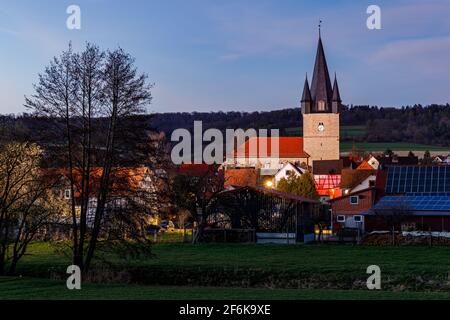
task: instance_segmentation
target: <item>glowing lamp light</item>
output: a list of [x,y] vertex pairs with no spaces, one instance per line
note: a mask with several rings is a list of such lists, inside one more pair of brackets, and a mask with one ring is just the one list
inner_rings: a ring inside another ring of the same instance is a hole
[[266,187],[271,188],[273,187],[273,182],[272,181],[268,181],[265,183]]

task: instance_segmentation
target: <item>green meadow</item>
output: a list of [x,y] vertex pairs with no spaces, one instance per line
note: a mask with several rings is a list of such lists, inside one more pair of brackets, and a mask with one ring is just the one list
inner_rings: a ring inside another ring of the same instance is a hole
[[[21,263],[15,277],[0,277],[0,299],[213,299],[445,299],[450,298],[449,274],[450,266],[450,249],[446,247],[377,247],[344,245],[340,246],[316,245],[292,245],[288,246],[244,244],[207,244],[197,245],[177,243],[162,243],[153,245],[153,257],[130,260],[110,253],[108,264],[95,263],[92,277],[82,283],[82,291],[71,291],[65,288],[66,268],[71,263],[68,257],[55,251],[55,246],[49,243],[34,243]],[[375,264],[381,267],[382,291],[368,291],[366,285],[367,267]]]

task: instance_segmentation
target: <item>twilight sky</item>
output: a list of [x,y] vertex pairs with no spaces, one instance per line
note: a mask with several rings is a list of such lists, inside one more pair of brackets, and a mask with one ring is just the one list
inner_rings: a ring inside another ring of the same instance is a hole
[[[0,0],[0,113],[19,113],[25,111],[23,95],[32,94],[32,85],[52,57],[59,54],[71,41],[77,50],[87,41],[95,42],[103,48],[115,48],[119,45],[134,56],[140,70],[147,73],[155,84],[153,103],[148,110],[152,112],[179,111],[240,111],[271,110],[298,106],[306,72],[311,75],[317,43],[317,27],[319,19],[323,20],[322,34],[330,72],[337,72],[343,102],[347,104],[364,104],[388,106],[398,106],[417,103],[450,103],[450,0],[374,0],[370,1],[338,0],[129,0]],[[382,30],[367,30],[367,7],[372,4],[380,5],[382,12]],[[66,25],[66,8],[73,3],[81,7],[81,30],[67,30]]]

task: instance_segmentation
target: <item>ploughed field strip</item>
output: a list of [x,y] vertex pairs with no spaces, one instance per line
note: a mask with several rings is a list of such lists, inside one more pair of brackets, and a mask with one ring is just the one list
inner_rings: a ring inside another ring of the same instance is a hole
[[[383,289],[394,291],[435,291],[450,292],[448,285],[448,267],[450,263],[450,249],[446,247],[404,247],[329,246],[279,245],[230,244],[204,244],[200,245],[182,244],[159,244],[153,246],[154,258],[130,261],[111,256],[112,267],[108,269],[96,267],[101,279],[104,272],[112,273],[107,276],[115,281],[141,285],[176,286],[244,287],[253,288],[269,287],[273,288],[332,289],[364,289],[367,277],[366,270],[369,265],[379,265],[382,273]],[[25,276],[48,278],[65,278],[65,271],[70,262],[66,257],[54,253],[51,245],[46,243],[35,243],[30,249],[29,253],[19,266],[18,273]]]

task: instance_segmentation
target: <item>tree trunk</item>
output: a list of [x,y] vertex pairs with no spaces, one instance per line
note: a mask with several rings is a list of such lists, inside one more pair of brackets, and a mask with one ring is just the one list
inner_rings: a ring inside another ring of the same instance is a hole
[[392,245],[395,246],[395,225],[393,225],[392,228]]

